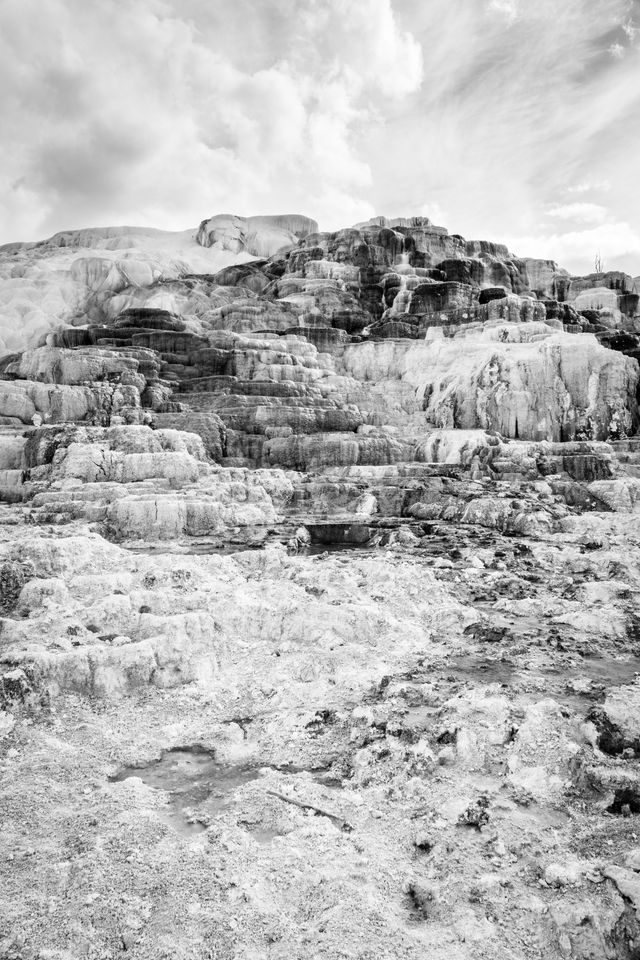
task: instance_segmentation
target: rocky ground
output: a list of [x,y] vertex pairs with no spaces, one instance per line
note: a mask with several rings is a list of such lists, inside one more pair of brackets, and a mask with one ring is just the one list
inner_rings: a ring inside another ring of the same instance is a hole
[[[238,275],[171,279],[171,312],[157,305],[155,284],[93,293],[65,328],[0,363],[0,763],[0,958],[116,957],[257,960],[336,958],[559,958],[629,960],[640,957],[640,537],[635,523],[640,495],[634,348],[612,350],[588,326],[632,330],[637,303],[615,277],[606,303],[586,316],[599,288],[541,261],[516,261],[503,247],[462,242],[427,224],[365,225],[342,236],[313,234],[303,218],[244,226],[212,219],[199,228],[200,245],[249,252]],[[52,257],[51,246],[7,253],[19,273],[31,257]],[[292,246],[275,256],[281,231]]]

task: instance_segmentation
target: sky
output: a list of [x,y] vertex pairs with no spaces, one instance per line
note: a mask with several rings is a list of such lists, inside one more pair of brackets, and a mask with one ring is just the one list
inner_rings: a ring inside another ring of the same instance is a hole
[[0,242],[40,239],[62,229],[127,224],[184,230],[215,214],[302,213],[317,219],[322,230],[334,230],[374,216],[424,216],[468,238],[504,242],[517,255],[555,259],[574,273],[590,272],[599,253],[605,267],[640,274],[640,0],[90,0],[0,0]]

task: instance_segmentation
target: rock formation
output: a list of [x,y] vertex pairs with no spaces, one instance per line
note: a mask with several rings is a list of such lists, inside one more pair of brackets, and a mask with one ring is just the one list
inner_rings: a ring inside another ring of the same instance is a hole
[[640,510],[638,283],[620,272],[574,277],[551,261],[516,257],[501,244],[466,240],[423,218],[376,219],[329,234],[305,216],[251,217],[217,215],[180,234],[127,227],[66,232],[36,243],[0,247],[0,807],[6,851],[0,865],[0,957],[214,956],[260,958],[362,956],[363,930],[372,956],[634,958],[640,941],[640,857],[632,830],[640,813],[639,639],[640,543],[632,519]]

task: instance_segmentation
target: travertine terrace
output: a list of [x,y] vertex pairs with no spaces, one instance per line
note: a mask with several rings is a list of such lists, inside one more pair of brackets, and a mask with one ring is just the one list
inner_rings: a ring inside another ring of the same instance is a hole
[[377,219],[329,234],[304,215],[244,218],[219,214],[180,234],[127,227],[77,231],[0,249],[0,952],[2,958],[236,958],[240,960],[559,958],[631,960],[640,956],[640,576],[639,297],[634,279],[618,272],[575,277],[551,261],[520,258],[498,243],[466,240],[423,218]]

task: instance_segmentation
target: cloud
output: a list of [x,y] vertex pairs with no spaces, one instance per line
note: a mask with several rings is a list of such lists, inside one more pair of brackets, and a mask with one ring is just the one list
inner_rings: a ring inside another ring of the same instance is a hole
[[518,13],[518,0],[490,0],[488,7],[489,10],[504,15],[509,20],[514,20]]
[[571,185],[566,188],[566,192],[570,194],[575,193],[580,194],[596,192],[607,192],[611,190],[611,184],[609,180],[592,181],[589,178],[578,183]]
[[[523,238],[542,257],[568,258],[572,269],[591,269],[591,243],[640,274],[632,225],[640,222],[635,146],[640,140],[640,3],[636,0],[563,0],[428,0],[183,0],[2,0],[0,7],[0,231],[0,241],[35,238],[63,228],[125,222],[182,229],[216,212],[259,213],[298,211],[314,217],[329,230],[373,216],[425,214],[453,231],[475,239]],[[617,44],[625,55],[611,56]]]
[[[538,0],[534,3],[478,3],[471,0],[431,0],[427,5],[414,0],[406,12],[414,33],[423,43],[424,79],[409,116],[404,113],[368,135],[365,143],[382,209],[391,212],[400,200],[435,201],[448,213],[447,228],[468,237],[501,241],[505,236],[550,237],[557,233],[557,220],[545,224],[546,211],[564,206],[572,192],[586,202],[598,204],[606,190],[607,222],[640,222],[640,200],[635,189],[637,160],[632,145],[640,140],[640,54],[623,28],[630,15],[626,0],[595,4],[590,0]],[[620,42],[628,53],[619,61],[607,52],[613,42]]]
[[601,223],[607,218],[607,209],[600,204],[586,203],[572,203],[555,206],[550,209],[547,215],[555,219],[566,220],[572,220],[585,223]]
[[[448,219],[447,211],[443,209],[437,201],[427,201],[417,211],[418,215],[427,217],[436,225],[441,226],[447,223]],[[409,215],[415,215],[412,211]]]
[[[221,209],[245,214],[297,210],[337,225],[374,214],[368,193],[372,184],[370,165],[357,149],[357,128],[419,88],[422,75],[422,49],[408,29],[399,26],[390,0],[325,0],[272,0],[240,11],[251,16],[256,47],[270,50],[258,69],[237,55],[243,24],[234,18],[232,0],[216,3],[216,13],[229,12],[229,21],[210,15],[202,4],[193,3],[189,18],[179,0],[130,0],[122,17],[117,2],[87,4],[80,0],[5,0],[0,7],[0,117],[6,135],[0,148],[0,185],[5,187],[0,205],[1,240],[33,237],[65,227],[124,221],[182,229]],[[282,37],[272,30],[272,15],[283,29]]]
[[583,230],[571,230],[567,232],[505,238],[510,250],[520,256],[529,256],[554,260],[577,274],[592,272],[596,255],[601,254],[605,269],[618,269],[636,275],[640,274],[640,232],[625,221],[613,221]]

